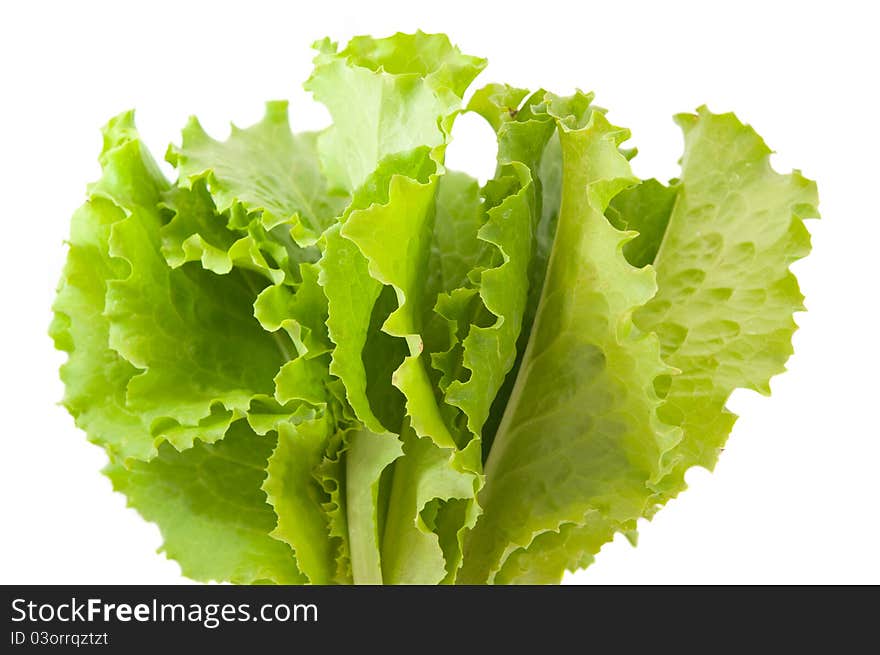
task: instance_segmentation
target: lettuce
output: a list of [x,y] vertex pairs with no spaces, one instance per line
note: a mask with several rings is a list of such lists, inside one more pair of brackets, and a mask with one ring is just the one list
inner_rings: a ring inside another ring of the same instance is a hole
[[[72,219],[67,262],[58,288],[50,336],[69,356],[61,370],[67,410],[111,461],[105,473],[134,509],[161,527],[165,551],[189,578],[240,583],[321,584],[554,583],[567,571],[585,567],[618,531],[634,540],[638,524],[680,493],[690,466],[712,468],[736,418],[724,405],[737,387],[769,393],[768,379],[784,370],[803,297],[788,266],[811,248],[803,219],[818,216],[816,186],[796,172],[781,176],[769,166],[770,151],[758,135],[732,115],[702,109],[676,117],[686,136],[680,177],[666,184],[633,176],[627,130],[613,125],[588,93],[564,97],[491,83],[462,100],[486,61],[462,54],[445,36],[420,33],[355,38],[342,50],[327,39],[316,44],[315,70],[305,86],[327,107],[334,122],[321,132],[292,132],[285,102],[269,102],[263,120],[218,142],[192,118],[165,157],[177,170],[176,182],[167,180],[137,134],[132,111],[113,118],[103,130],[102,175]],[[497,137],[497,169],[486,185],[444,166],[454,119],[466,110],[484,118]]]

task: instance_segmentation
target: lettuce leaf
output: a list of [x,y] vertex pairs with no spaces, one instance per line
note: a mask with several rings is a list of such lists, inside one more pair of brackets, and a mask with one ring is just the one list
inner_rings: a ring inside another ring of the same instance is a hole
[[650,299],[656,291],[653,271],[633,268],[624,258],[621,249],[631,236],[614,229],[603,216],[609,202],[619,191],[637,182],[619,148],[629,133],[613,126],[590,106],[591,96],[578,94],[570,98],[551,98],[548,109],[559,125],[564,170],[572,173],[563,179],[560,215],[537,315],[515,385],[486,463],[486,485],[479,499],[484,511],[466,544],[463,580],[474,583],[490,582],[512,551],[528,547],[539,534],[559,531],[564,524],[578,526],[598,515],[601,528],[612,531],[640,517],[651,494],[649,484],[661,476],[661,455],[676,439],[672,428],[662,425],[656,414],[661,401],[654,390],[654,379],[671,371],[660,359],[659,345],[655,336],[638,332],[632,322],[632,312]]
[[733,114],[713,114],[703,107],[696,113],[677,116],[686,138],[677,197],[662,231],[657,230],[659,244],[653,262],[658,278],[658,294],[633,316],[640,329],[658,334],[665,360],[680,372],[667,381],[661,415],[666,422],[682,427],[683,439],[666,457],[671,470],[660,489],[666,497],[684,489],[684,472],[692,465],[712,469],[736,417],[723,406],[735,388],[748,388],[769,396],[769,378],[784,371],[784,364],[792,352],[791,339],[796,327],[792,313],[804,310],[803,297],[789,265],[810,252],[810,239],[802,219],[818,216],[816,185],[796,171],[784,176],[770,168],[770,150],[752,128],[742,124]]
[[276,518],[261,488],[268,456],[274,445],[275,437],[255,435],[244,421],[237,421],[222,440],[214,444],[199,443],[184,452],[178,452],[168,444],[163,444],[157,457],[149,462],[136,462],[128,468],[114,462],[105,471],[116,490],[126,494],[129,502],[145,519],[156,522],[163,532],[165,554],[180,564],[185,575],[197,580],[224,580],[246,584],[262,583],[299,584],[307,581],[299,570],[292,550],[284,543],[270,537]]
[[[817,216],[816,185],[799,175],[773,172],[765,142],[732,114],[714,114],[703,108],[676,118],[686,134],[681,176],[666,184],[633,176],[628,130],[614,126],[583,91],[568,97],[492,83],[465,97],[486,61],[460,52],[445,35],[418,33],[354,38],[343,49],[326,39],[316,43],[315,69],[305,86],[329,111],[333,124],[317,133],[292,131],[286,101],[268,102],[263,119],[218,141],[192,117],[166,155],[178,178],[167,180],[137,134],[132,111],[118,115],[105,126],[101,176],[72,218],[68,256],[55,299],[50,335],[69,358],[62,368],[65,408],[110,461],[105,472],[134,509],[161,528],[165,551],[189,578],[249,584],[465,584],[556,583],[566,571],[585,567],[618,531],[635,543],[637,526],[681,492],[690,466],[713,467],[736,418],[724,406],[736,387],[769,393],[769,378],[783,370],[803,298],[788,265],[810,251],[804,219]],[[497,168],[485,185],[444,165],[456,118],[464,110],[481,116],[496,134]]]

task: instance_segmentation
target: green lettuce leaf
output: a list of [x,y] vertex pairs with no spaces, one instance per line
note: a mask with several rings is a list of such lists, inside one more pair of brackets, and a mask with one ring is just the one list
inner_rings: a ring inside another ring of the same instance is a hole
[[244,421],[236,421],[222,440],[214,444],[198,443],[184,452],[177,452],[168,444],[162,445],[156,458],[149,462],[135,462],[128,468],[113,462],[105,471],[114,488],[127,496],[129,504],[146,519],[159,525],[164,539],[163,552],[179,563],[185,576],[201,581],[224,580],[245,584],[268,582],[280,584],[299,584],[307,581],[298,569],[291,549],[285,544],[271,537],[276,518],[261,489],[268,457],[276,443],[273,437],[255,435]]
[[386,523],[380,524],[379,488],[382,475],[386,468],[403,455],[403,449],[399,440],[391,438],[386,434],[377,434],[357,429],[347,437],[348,448],[345,454],[346,470],[345,482],[347,491],[346,506],[350,553],[353,580],[355,584],[382,584],[384,580],[380,550],[380,538]]
[[[444,390],[446,401],[462,410],[467,417],[468,428],[475,435],[481,435],[494,400],[517,359],[517,346],[527,308],[537,245],[534,238],[541,220],[541,188],[538,169],[544,149],[556,126],[545,112],[536,113],[536,105],[544,100],[542,91],[523,101],[529,93],[525,90],[501,85],[490,85],[475,92],[468,108],[484,117],[498,134],[498,168],[495,176],[483,189],[485,218],[476,236],[483,245],[467,280],[479,290],[480,303],[468,302],[464,312],[446,311],[447,316],[458,324],[454,333],[466,333],[461,342],[460,358],[448,358],[444,373],[452,380]],[[448,306],[453,304],[450,296],[442,301]],[[457,369],[450,371],[449,362]]]
[[[464,55],[443,34],[399,34],[387,38],[355,37],[342,52],[328,38],[316,43],[315,71],[305,85],[329,110],[334,122],[318,139],[318,146],[325,172],[333,187],[352,192],[359,187],[385,157],[421,146],[432,148],[446,142],[447,129],[439,120],[453,114],[458,108],[464,91],[485,65],[485,60]],[[357,99],[356,109],[352,111],[352,99]]]
[[[463,451],[439,447],[430,437],[419,438],[413,429],[405,429],[402,436],[404,456],[394,464],[393,482],[385,525],[381,557],[383,579],[386,584],[437,584],[445,580],[453,581],[461,558],[461,540],[466,531],[476,522],[477,509],[472,500],[480,482],[474,473],[479,465],[479,443],[475,441]],[[456,509],[456,521],[444,522],[437,519],[438,515],[443,514],[447,501],[466,501]],[[442,534],[438,534],[440,527],[445,528]]]
[[[165,221],[159,207],[168,184],[137,136],[131,112],[113,119],[104,130],[103,177],[90,188],[90,199],[74,219],[69,260],[55,305],[56,317],[51,331],[58,344],[72,355],[61,373],[67,385],[67,406],[96,443],[107,446],[111,453],[122,458],[151,459],[162,440],[169,440],[179,449],[190,447],[196,438],[211,442],[221,437],[232,420],[245,414],[254,396],[273,392],[272,379],[285,359],[285,352],[255,321],[250,309],[260,281],[245,274],[222,278],[197,268],[168,269],[160,250],[160,232]],[[94,362],[104,360],[107,366],[95,367]]]
[[126,278],[109,281],[104,312],[110,323],[109,346],[142,371],[127,384],[126,405],[151,423],[159,419],[172,419],[182,424],[192,425],[210,414],[212,406],[219,403],[229,410],[245,412],[255,394],[271,393],[273,378],[290,353],[262,329],[253,315],[252,305],[259,290],[259,282],[247,272],[234,276],[219,276],[198,267],[169,269],[159,250],[160,216],[141,207],[132,207],[132,213],[111,228],[110,254],[126,262],[131,270]]
[[658,294],[633,316],[639,328],[659,335],[664,359],[681,372],[664,381],[665,402],[660,414],[666,422],[681,426],[685,438],[667,457],[671,470],[661,487],[664,499],[684,489],[684,472],[694,464],[712,469],[736,417],[723,406],[735,388],[748,388],[769,395],[769,378],[781,372],[792,351],[791,338],[796,328],[792,313],[803,310],[803,297],[788,265],[810,252],[810,238],[802,219],[818,216],[816,185],[797,172],[781,176],[770,167],[770,150],[752,128],[743,124],[732,114],[714,114],[701,107],[696,115],[686,114],[676,117],[685,134],[685,150],[677,197],[662,231],[653,265],[657,272]]
[[328,499],[314,471],[322,461],[333,426],[327,413],[313,419],[297,424],[279,422],[277,429],[277,443],[267,462],[266,477],[261,487],[274,511],[277,523],[271,532],[271,536],[289,545],[295,555],[299,568],[312,584],[330,584],[334,579],[336,566],[334,545],[330,538],[329,524],[323,506]]
[[[292,133],[289,126],[287,102],[267,102],[264,118],[258,123],[243,130],[234,126],[228,141],[219,142],[207,135],[196,118],[192,117],[184,129],[181,147],[170,146],[166,158],[179,170],[181,186],[189,187],[201,180],[205,180],[219,213],[229,216],[228,225],[245,230],[256,217],[259,224],[288,248],[295,259],[303,257],[296,245],[310,246],[324,230],[335,222],[348,200],[346,194],[331,194],[319,163],[317,149],[318,134],[312,132]],[[190,233],[194,244],[209,236],[195,230]],[[286,227],[288,231],[278,230],[278,226]]]
[[92,442],[105,447],[117,456],[147,459],[156,454],[153,435],[139,414],[127,409],[125,399],[127,385],[139,370],[109,347],[109,322],[104,315],[107,281],[124,276],[127,271],[124,262],[110,257],[108,244],[111,226],[124,218],[124,211],[111,200],[94,195],[73,215],[68,256],[53,306],[54,316],[49,332],[58,348],[70,354],[61,371],[61,378],[65,385],[64,405]]
[[[629,135],[590,107],[591,96],[579,94],[567,99],[551,98],[549,110],[558,123],[564,163],[562,198],[557,232],[537,315],[517,380],[485,466],[486,484],[479,497],[483,513],[466,543],[461,581],[471,583],[491,582],[512,552],[530,547],[538,535],[556,533],[536,551],[538,556],[557,549],[563,526],[591,526],[596,512],[601,534],[621,528],[643,514],[651,495],[649,483],[661,478],[661,456],[675,441],[674,429],[660,423],[656,412],[661,401],[654,390],[654,379],[671,371],[661,360],[657,338],[636,331],[631,314],[656,293],[653,271],[635,269],[623,258],[622,247],[633,236],[614,229],[603,216],[609,202],[619,191],[637,182],[618,147]],[[549,581],[558,581],[568,561],[562,556],[551,565]]]

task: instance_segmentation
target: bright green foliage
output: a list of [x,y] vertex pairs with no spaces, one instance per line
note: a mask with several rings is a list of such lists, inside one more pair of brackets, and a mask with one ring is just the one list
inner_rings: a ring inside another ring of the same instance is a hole
[[[565,97],[493,83],[463,98],[486,61],[460,53],[445,36],[419,33],[379,39],[357,37],[341,50],[327,39],[316,44],[315,71],[305,86],[329,109],[333,124],[321,132],[292,132],[285,102],[269,102],[263,120],[218,142],[192,118],[166,156],[178,171],[175,183],[165,178],[137,135],[131,111],[105,126],[101,176],[72,220],[68,259],[58,289],[50,331],[57,347],[70,354],[60,373],[67,388],[63,403],[91,440],[111,458],[105,473],[133,507],[162,530],[165,551],[189,578],[240,583],[347,584],[555,583],[565,571],[585,567],[618,531],[634,541],[638,524],[683,490],[690,466],[712,467],[736,419],[724,406],[736,387],[769,393],[769,379],[784,369],[802,297],[788,266],[810,250],[803,219],[817,216],[816,187],[798,173],[777,174],[761,137],[730,114],[680,115],[685,141],[681,175],[667,185],[632,176],[627,130],[613,126],[587,93]],[[455,117],[464,110],[479,114],[497,135],[497,169],[485,185],[443,163]]]
[[796,172],[782,176],[771,169],[770,150],[753,129],[740,123],[733,114],[715,115],[701,107],[696,114],[676,117],[686,136],[679,191],[653,262],[658,277],[659,293],[634,315],[638,328],[658,334],[665,360],[681,372],[670,380],[660,418],[683,429],[684,439],[668,457],[671,473],[661,488],[665,495],[681,491],[686,468],[696,465],[712,468],[736,417],[723,407],[732,390],[746,387],[769,395],[769,379],[782,371],[792,351],[791,338],[796,328],[792,313],[803,310],[803,298],[788,265],[810,252],[810,238],[802,219],[817,216],[817,186]]
[[166,443],[161,447],[158,456],[149,462],[136,462],[127,467],[115,462],[105,470],[115,489],[127,495],[130,504],[146,518],[159,524],[165,540],[164,550],[168,556],[178,561],[189,576],[198,579],[215,579],[250,584],[261,582],[288,584],[305,582],[290,548],[271,536],[276,519],[260,487],[275,437],[255,435],[243,421],[237,421],[221,441],[210,445],[198,444],[180,453]]
[[603,215],[610,199],[636,181],[618,147],[629,133],[609,124],[601,113],[590,109],[586,95],[567,100],[552,98],[551,108],[559,124],[564,170],[572,172],[563,180],[560,214],[541,301],[515,384],[485,467],[487,482],[480,499],[484,514],[468,542],[462,576],[466,582],[489,582],[513,549],[527,547],[538,534],[559,530],[564,524],[580,525],[595,511],[613,527],[639,518],[651,493],[649,484],[660,477],[660,457],[675,439],[672,427],[662,425],[656,415],[660,401],[653,389],[654,379],[671,371],[661,360],[657,338],[634,330],[631,313],[654,295],[656,288],[652,269],[633,269],[620,252],[628,237],[611,226]]

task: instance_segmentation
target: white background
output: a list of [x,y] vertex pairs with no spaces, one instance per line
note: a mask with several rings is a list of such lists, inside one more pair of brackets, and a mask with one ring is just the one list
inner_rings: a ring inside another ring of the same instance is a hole
[[[542,2],[255,2],[4,2],[0,11],[0,157],[2,404],[0,466],[0,583],[171,583],[184,581],[176,564],[155,553],[161,542],[157,528],[142,521],[98,472],[106,460],[56,404],[63,392],[56,371],[63,360],[46,335],[54,288],[63,263],[69,216],[84,198],[85,183],[98,177],[99,126],[118,111],[136,106],[140,131],[159,158],[192,112],[215,136],[225,137],[230,119],[243,126],[260,118],[264,99],[291,98],[293,125],[298,129],[321,127],[328,118],[300,88],[310,71],[310,42],[326,34],[339,41],[360,33],[382,36],[398,30],[444,31],[468,53],[489,57],[490,65],[479,79],[569,93],[575,86],[594,91],[614,123],[630,127],[641,154],[633,161],[637,175],[667,178],[676,175],[682,139],[670,116],[705,103],[714,111],[734,110],[758,130],[778,153],[773,160],[779,171],[797,167],[819,183],[823,221],[810,221],[815,252],[794,267],[808,300],[787,373],[773,380],[771,399],[738,391],[729,404],[741,417],[715,472],[690,471],[691,489],[642,527],[640,546],[632,550],[621,537],[602,551],[593,567],[565,580],[583,583],[880,583],[880,525],[878,395],[878,173],[878,50],[872,3]],[[448,162],[485,178],[493,169],[492,134],[468,116],[458,126]]]

